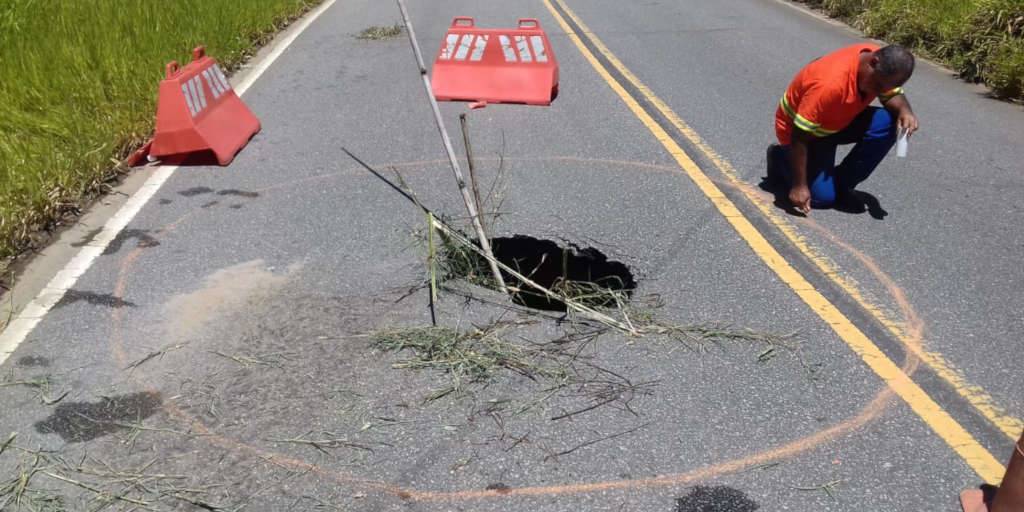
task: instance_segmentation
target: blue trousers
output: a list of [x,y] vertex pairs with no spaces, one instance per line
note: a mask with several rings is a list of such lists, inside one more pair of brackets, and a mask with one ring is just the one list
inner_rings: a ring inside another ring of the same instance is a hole
[[[812,198],[812,207],[829,207],[835,202],[838,191],[851,190],[869,177],[896,142],[897,126],[892,116],[886,109],[878,107],[868,107],[848,126],[838,133],[811,141],[808,149],[807,178]],[[792,183],[792,170],[789,164],[789,153],[791,146],[781,146],[778,151],[773,152],[776,168],[784,171],[786,183]],[[835,164],[837,147],[842,144],[856,144],[839,165]]]

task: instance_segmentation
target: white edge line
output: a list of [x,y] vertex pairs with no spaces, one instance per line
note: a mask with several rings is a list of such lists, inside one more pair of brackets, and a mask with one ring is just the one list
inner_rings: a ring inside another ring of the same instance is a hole
[[332,6],[336,0],[327,0],[301,20],[295,30],[278,43],[274,44],[273,48],[263,61],[257,64],[235,89],[239,96],[243,95],[248,89],[276,60],[294,41],[300,35],[324,12]]
[[[91,266],[107,247],[156,193],[178,167],[174,166],[160,166],[132,196],[104,225],[100,232],[77,253],[48,283],[9,323],[0,334],[0,366],[23,343],[42,319],[51,309]],[[295,26],[290,34],[274,45],[272,50],[259,62],[252,69],[235,89],[238,95],[242,95],[319,16],[334,4],[337,0],[325,0],[322,4],[308,14]]]

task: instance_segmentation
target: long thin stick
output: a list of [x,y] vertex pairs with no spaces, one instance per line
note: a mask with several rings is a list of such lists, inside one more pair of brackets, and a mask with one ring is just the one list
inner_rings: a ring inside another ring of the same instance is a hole
[[482,225],[475,205],[464,179],[449,136],[445,127],[438,104],[432,90],[428,75],[412,24],[403,0],[396,0],[400,9],[415,56],[424,87],[433,111],[435,121],[441,136],[458,187],[463,197],[466,208],[478,237],[480,246],[489,257],[488,261],[495,279],[501,291],[506,294],[508,293],[500,271],[497,265],[488,239]]
[[467,115],[463,112],[459,117],[467,158],[470,180],[470,184],[480,218],[482,228],[486,231],[486,224],[482,216],[483,202],[482,202],[478,186],[478,181],[476,175],[476,167],[469,135]]
[[603,437],[584,442],[572,448],[556,453],[550,454],[544,458],[547,460],[561,456],[570,454],[582,448],[584,448],[600,442],[617,438],[634,432],[650,425],[652,423],[650,422],[631,429]]
[[428,258],[430,294],[430,299],[429,303],[431,314],[432,325],[437,327],[436,313],[437,293],[436,270],[436,253],[434,241],[434,217],[431,212],[427,212],[428,230],[428,245],[429,253]]

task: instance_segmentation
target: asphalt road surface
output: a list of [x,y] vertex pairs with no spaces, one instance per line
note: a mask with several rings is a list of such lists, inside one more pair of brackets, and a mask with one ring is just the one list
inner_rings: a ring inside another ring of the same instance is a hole
[[413,351],[390,352],[377,344],[383,331],[407,342],[429,338],[429,304],[427,221],[421,211],[345,155],[345,147],[397,182],[393,168],[423,204],[458,226],[468,225],[405,37],[359,40],[360,30],[401,21],[392,2],[336,0],[297,35],[268,66],[242,96],[264,127],[227,168],[199,166],[139,170],[156,186],[135,188],[152,195],[123,226],[103,220],[81,227],[68,258],[88,249],[99,255],[64,270],[70,290],[45,290],[5,331],[0,398],[0,444],[0,481],[8,508],[49,505],[175,510],[512,510],[551,511],[956,510],[959,490],[999,479],[1024,415],[1019,340],[1023,337],[1021,168],[1024,113],[922,61],[906,89],[922,124],[905,159],[889,158],[860,189],[874,199],[862,211],[815,210],[808,219],[788,215],[760,185],[778,97],[804,62],[861,38],[849,30],[776,0],[677,1],[550,0],[408,2],[421,45],[431,61],[454,15],[474,16],[479,27],[513,26],[518,18],[538,18],[560,66],[559,96],[551,106],[493,105],[469,112],[464,103],[442,103],[442,113],[462,155],[457,116],[466,111],[485,196],[495,180],[502,199],[488,201],[488,227],[496,237],[524,236],[598,251],[626,267],[638,286],[627,309],[636,325],[658,324],[677,334],[628,335],[568,317],[510,306],[500,295],[455,279],[446,282],[436,305],[438,323],[491,341],[504,352],[482,381],[436,366],[415,368]]

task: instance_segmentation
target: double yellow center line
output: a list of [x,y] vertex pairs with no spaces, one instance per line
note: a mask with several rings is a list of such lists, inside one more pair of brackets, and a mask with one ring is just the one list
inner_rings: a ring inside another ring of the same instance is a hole
[[[902,400],[984,480],[990,483],[999,483],[1005,471],[1004,466],[917,384],[890,359],[855,325],[834,305],[812,286],[764,237],[672,138],[594,55],[583,41],[584,37],[604,54],[622,76],[633,76],[583,24],[572,10],[561,0],[543,0],[544,4],[577,48],[600,76],[677,162],[680,167],[714,205],[761,260],[809,306]],[[644,100],[656,105],[660,111],[675,114],[646,87],[638,87]],[[583,35],[577,32],[561,13],[559,8],[581,28]],[[557,10],[551,1],[558,4]]]

